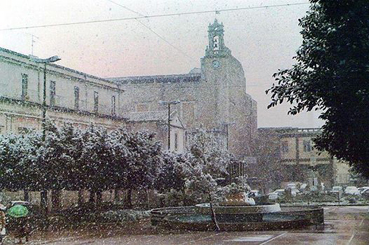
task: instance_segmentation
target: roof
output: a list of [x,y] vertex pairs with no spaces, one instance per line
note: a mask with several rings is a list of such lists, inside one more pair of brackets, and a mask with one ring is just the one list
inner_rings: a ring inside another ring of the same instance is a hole
[[133,122],[148,121],[166,121],[168,117],[167,111],[146,111],[144,112],[133,112],[129,113],[129,121]]
[[110,78],[106,78],[109,80],[118,83],[122,84],[135,83],[165,83],[186,82],[199,82],[201,78],[201,73],[190,73],[186,74],[182,74],[166,75],[142,76],[119,77]]
[[322,129],[320,128],[307,128],[289,127],[265,127],[261,128],[258,128],[258,132],[261,133],[275,133],[281,136],[302,136],[300,137],[307,136],[312,136],[320,134],[322,131]]
[[[168,119],[168,115],[166,110],[162,110],[164,111],[155,111],[137,112],[133,112],[129,113],[129,122],[163,122],[166,124]],[[180,119],[179,119],[176,111],[173,111],[170,116],[171,118],[171,125],[177,127],[181,128],[185,128],[183,124]]]
[[[57,68],[74,73],[82,76],[99,80],[116,86],[116,83],[115,83],[110,80],[92,75],[79,71],[66,67],[52,63],[51,62],[48,66]],[[29,60],[31,56],[23,54],[4,48],[0,47],[0,52],[3,52],[20,57],[21,58]]]

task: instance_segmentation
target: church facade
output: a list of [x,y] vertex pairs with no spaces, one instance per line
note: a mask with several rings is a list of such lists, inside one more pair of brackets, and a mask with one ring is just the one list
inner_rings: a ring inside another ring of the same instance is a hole
[[231,53],[230,49],[225,46],[224,37],[224,25],[216,20],[208,28],[209,43],[205,51],[205,55],[201,60],[201,69],[196,68],[187,74],[173,75],[127,77],[107,78],[118,84],[125,92],[123,101],[121,105],[128,118],[135,114],[149,112],[153,113],[165,111],[167,107],[162,101],[180,101],[180,103],[171,106],[177,113],[186,130],[187,137],[201,127],[216,136],[225,148],[238,157],[242,158],[251,155],[251,143],[257,132],[257,103],[246,91],[246,80],[242,65]]

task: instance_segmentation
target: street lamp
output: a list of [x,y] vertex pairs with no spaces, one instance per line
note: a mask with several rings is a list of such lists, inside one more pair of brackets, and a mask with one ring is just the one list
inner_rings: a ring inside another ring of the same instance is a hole
[[170,123],[171,119],[170,116],[171,110],[170,106],[173,105],[178,104],[181,102],[178,100],[174,101],[160,101],[159,103],[162,105],[167,105],[168,107],[168,152],[170,149]]
[[46,136],[46,113],[47,109],[46,104],[46,65],[60,60],[62,59],[58,56],[53,56],[46,59],[42,59],[32,55],[30,57],[30,60],[36,63],[40,63],[44,64],[44,76],[43,91],[43,95],[42,114],[42,125],[43,137],[43,141],[45,140]]
[[[46,104],[46,70],[47,64],[48,64],[61,60],[61,58],[57,56],[53,56],[46,59],[42,59],[35,56],[31,55],[30,60],[36,63],[39,63],[44,64],[44,74],[43,93],[42,114],[42,129],[43,133],[42,137],[42,141],[45,141],[46,137],[46,113],[47,109]],[[42,190],[40,194],[41,194],[41,205],[44,209],[45,213],[47,213],[47,190]]]

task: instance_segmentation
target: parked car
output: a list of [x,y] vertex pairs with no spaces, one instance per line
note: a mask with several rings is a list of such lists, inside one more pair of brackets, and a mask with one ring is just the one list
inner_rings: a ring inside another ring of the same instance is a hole
[[362,187],[358,188],[359,192],[362,194],[365,190],[369,189],[369,187],[367,186]]
[[250,193],[253,197],[260,197],[261,195],[262,194],[258,191],[260,190],[251,190]]
[[274,192],[270,193],[269,192],[268,198],[271,200],[275,200],[283,196],[285,192],[285,190],[283,189],[276,189]]
[[294,183],[290,183],[288,184],[287,185],[286,190],[291,190],[291,194],[292,196],[296,196],[300,191],[298,189],[296,184]]
[[271,193],[269,193],[268,198],[270,200],[277,200],[279,197],[277,193],[273,192]]
[[342,193],[343,191],[343,190],[342,186],[333,186],[332,190],[329,192],[334,193]]
[[365,198],[365,199],[369,199],[369,189],[366,189],[361,192],[361,196]]
[[300,192],[305,192],[307,187],[309,186],[305,183],[303,184],[301,184],[300,188]]
[[348,195],[360,195],[360,192],[356,186],[349,186],[345,189],[344,193]]
[[285,194],[285,190],[283,189],[277,189],[273,192],[276,193],[279,195],[277,196],[281,196]]

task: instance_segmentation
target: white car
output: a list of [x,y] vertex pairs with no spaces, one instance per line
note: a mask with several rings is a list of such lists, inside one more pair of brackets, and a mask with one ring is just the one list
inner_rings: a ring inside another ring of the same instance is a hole
[[333,193],[337,193],[341,192],[342,194],[343,188],[340,186],[333,186],[332,190],[329,192]]
[[360,192],[357,187],[353,186],[349,186],[345,189],[344,193],[350,195],[360,195]]
[[279,195],[277,193],[273,192],[271,193],[269,193],[268,198],[268,199],[273,200],[275,200],[279,198]]
[[279,195],[277,196],[281,196],[285,194],[285,190],[283,189],[277,189],[273,192],[276,193]]
[[291,183],[287,184],[286,190],[287,189],[297,189],[296,183]]
[[285,192],[285,190],[283,189],[276,189],[274,192],[270,193],[269,192],[268,198],[271,200],[275,200],[282,196]]
[[369,189],[369,187],[367,186],[363,186],[365,187],[361,187],[357,189],[361,192],[360,193],[366,192],[364,191],[368,189]]

